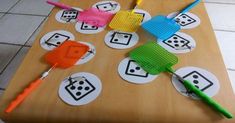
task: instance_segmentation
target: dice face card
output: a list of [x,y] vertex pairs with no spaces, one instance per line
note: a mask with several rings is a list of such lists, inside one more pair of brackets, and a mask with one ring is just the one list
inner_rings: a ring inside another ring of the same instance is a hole
[[65,41],[71,38],[69,36],[58,33],[56,33],[53,35],[45,42],[47,45],[57,47]]
[[84,22],[82,22],[81,30],[98,30],[98,27],[90,25]]
[[142,77],[147,78],[149,74],[143,70],[140,66],[138,66],[134,60],[130,60],[127,65],[126,72],[124,72],[128,75]]
[[69,80],[69,86],[68,84],[65,88],[69,94],[73,97],[73,99],[77,101],[83,98],[92,92],[96,89],[86,78],[82,77],[72,78],[71,77],[67,80]]
[[212,82],[207,78],[198,72],[196,71],[194,71],[188,74],[183,77],[185,80],[190,80],[188,81],[192,82],[193,85],[202,91],[204,91],[209,88],[213,85],[213,82]]
[[79,12],[75,10],[64,10],[61,16],[61,20],[63,20],[67,22],[70,22],[72,20],[76,20],[78,16]]
[[177,23],[181,25],[181,26],[185,26],[189,25],[193,23],[196,23],[196,20],[188,15],[187,14],[183,14],[181,15],[175,19]]
[[46,50],[52,50],[57,47],[61,45],[64,41],[69,40],[75,40],[75,36],[71,33],[67,31],[63,30],[55,30],[57,31],[53,31],[46,34],[40,39],[40,43],[41,47],[45,49]]
[[92,7],[97,9],[100,10],[107,12],[114,13],[115,13],[119,11],[121,7],[119,3],[115,1],[101,1],[99,2],[94,4]]
[[89,103],[93,101],[98,97],[101,92],[102,88],[102,84],[100,80],[96,75],[89,73],[83,72],[79,72],[81,73],[76,73],[70,76],[63,80],[61,84],[60,83],[59,94],[60,98],[66,103],[70,105],[78,106],[79,105],[84,105]]
[[109,32],[106,35],[104,40],[106,45],[109,47],[116,49],[125,49],[130,48],[134,46],[138,43],[139,39],[139,37],[137,33],[132,33],[117,31],[113,30]]
[[106,26],[102,27],[99,27],[91,25],[87,23],[78,21],[75,26],[76,31],[83,34],[95,34],[100,32],[104,30]]
[[175,33],[172,37],[162,42],[169,46],[175,49],[176,50],[186,49],[190,49],[189,42],[190,44],[190,41],[176,34]]
[[[215,75],[214,75],[210,72],[206,70],[196,67],[183,67],[185,68],[181,68],[177,70],[176,69],[176,74],[177,74],[183,78],[185,80],[187,80],[197,88],[201,90],[203,92],[210,97],[212,97],[216,95],[218,93],[220,86],[219,82]],[[172,77],[172,82],[177,91],[181,94],[185,96],[190,97],[194,99],[199,99],[192,91],[188,90],[184,87],[183,82],[177,79],[177,77],[173,76]]]
[[124,58],[126,59],[122,60],[118,67],[118,72],[121,78],[131,83],[138,84],[144,84],[148,83],[152,81],[156,78],[157,78],[157,75],[152,75],[146,72],[138,65],[137,65],[135,61],[130,59],[131,58]]
[[113,35],[112,39],[109,41],[112,43],[123,45],[129,45],[130,42],[132,37],[132,34],[117,32],[116,31]]

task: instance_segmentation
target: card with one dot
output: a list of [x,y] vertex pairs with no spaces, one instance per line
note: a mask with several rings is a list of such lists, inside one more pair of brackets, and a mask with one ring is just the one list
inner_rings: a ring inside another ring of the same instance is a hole
[[117,13],[121,8],[121,7],[119,3],[115,1],[101,1],[96,3],[91,7],[96,8],[99,10],[106,11],[104,12]]

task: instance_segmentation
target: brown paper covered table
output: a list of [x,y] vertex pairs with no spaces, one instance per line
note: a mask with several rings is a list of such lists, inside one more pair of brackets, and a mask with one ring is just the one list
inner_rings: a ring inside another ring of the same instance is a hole
[[[4,120],[12,122],[77,122],[167,122],[191,122],[220,123],[229,122],[234,123],[235,120],[228,120],[224,118],[201,101],[196,101],[183,96],[176,91],[172,84],[168,74],[162,74],[150,84],[140,85],[131,84],[121,79],[117,72],[117,68],[120,61],[124,59],[129,51],[133,49],[119,50],[112,49],[106,46],[104,42],[104,37],[110,29],[107,27],[104,31],[97,34],[90,35],[86,35],[76,32],[74,24],[64,24],[60,23],[55,20],[55,15],[60,9],[54,8],[49,18],[41,32],[36,39],[34,44],[23,61],[14,77],[12,79],[0,102],[0,115]],[[40,38],[48,32],[62,29],[67,30],[75,34],[77,40],[91,42],[97,47],[97,53],[94,59],[83,65],[75,66],[70,69],[63,70],[57,69],[52,72],[49,77],[45,79],[43,83],[15,110],[10,114],[6,115],[3,112],[9,102],[25,87],[33,80],[49,67],[42,58],[46,51],[40,47],[39,42]],[[222,58],[219,48],[203,3],[194,8],[191,12],[199,16],[201,20],[201,25],[196,28],[182,31],[192,36],[197,41],[197,48],[192,52],[186,54],[178,55],[180,62],[174,67],[177,68],[188,66],[195,66],[209,70],[218,77],[221,86],[218,94],[212,97],[235,115],[235,99]],[[94,101],[86,105],[74,107],[66,104],[58,97],[58,89],[61,82],[64,78],[76,72],[89,72],[96,75],[101,79],[103,88],[99,97]],[[166,15],[177,10],[181,9],[194,0],[144,0],[140,8],[146,10],[153,16],[160,14]],[[90,7],[100,0],[61,0],[61,2],[84,9]],[[140,28],[138,32],[141,41],[135,47],[145,43],[148,40],[154,40],[154,38]],[[123,10],[130,9],[133,4],[133,0],[115,0],[120,3]]]

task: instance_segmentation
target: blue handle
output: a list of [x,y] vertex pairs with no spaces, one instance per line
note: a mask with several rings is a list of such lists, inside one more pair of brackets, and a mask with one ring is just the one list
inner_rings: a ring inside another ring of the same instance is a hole
[[181,11],[180,13],[183,14],[189,11],[201,2],[201,0],[197,0],[195,1]]

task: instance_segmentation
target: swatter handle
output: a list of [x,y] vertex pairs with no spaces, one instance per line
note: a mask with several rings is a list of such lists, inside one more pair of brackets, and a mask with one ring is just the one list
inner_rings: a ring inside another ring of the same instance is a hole
[[26,97],[34,90],[42,83],[42,79],[40,78],[36,80],[31,83],[28,87],[23,90],[23,92],[16,97],[15,100],[12,101],[8,106],[5,111],[6,113],[10,113],[11,112],[22,102],[23,102]]
[[181,14],[183,14],[189,11],[201,2],[201,0],[196,0],[184,9],[181,11]]
[[208,96],[196,87],[189,82],[190,81],[184,80],[184,86],[189,90],[196,94],[198,97],[209,105],[222,114],[227,118],[229,119],[233,118],[233,114],[232,114],[224,108],[218,103],[214,100]]
[[73,8],[69,6],[62,3],[56,2],[50,1],[52,0],[49,0],[45,1],[49,4],[56,6],[63,9],[69,10],[73,9]]

